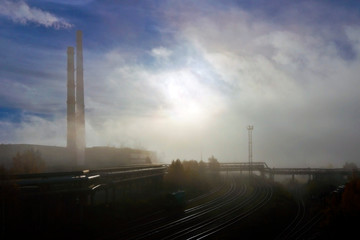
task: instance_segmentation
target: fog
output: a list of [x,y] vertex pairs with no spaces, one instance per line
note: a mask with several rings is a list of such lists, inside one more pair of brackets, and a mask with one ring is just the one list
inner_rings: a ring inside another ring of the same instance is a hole
[[[64,4],[64,12],[51,12],[65,23],[66,30],[29,22],[23,23],[8,17],[8,12],[0,11],[1,18],[7,25],[0,40],[8,43],[8,50],[2,45],[2,52],[11,56],[7,65],[1,65],[0,84],[0,97],[3,116],[0,120],[0,143],[24,143],[66,146],[66,46],[74,43],[76,29],[82,29],[84,36],[84,64],[86,135],[87,146],[106,146],[143,148],[157,152],[161,162],[169,162],[174,159],[206,159],[213,155],[220,161],[247,161],[247,125],[254,125],[253,138],[254,161],[266,161],[270,167],[285,166],[303,167],[332,166],[340,167],[346,162],[360,163],[357,144],[360,140],[359,111],[360,40],[359,13],[348,6],[340,7],[334,3],[306,1],[302,3],[284,4],[274,0],[274,6],[251,4],[217,4],[213,1],[201,1],[192,4],[182,1],[163,1],[164,5],[150,7],[127,4],[125,9],[138,17],[135,22],[130,16],[116,14],[120,7],[109,3],[85,1],[84,5],[76,6]],[[76,17],[67,12],[74,8],[90,15]],[[32,29],[46,29],[45,33],[38,35],[32,33]],[[9,42],[16,35],[25,38]],[[53,45],[44,41],[55,38]],[[25,62],[16,65],[21,56]],[[26,71],[33,68],[42,73]],[[16,66],[17,70],[10,70],[9,66]],[[121,28],[115,26],[114,21],[119,23]],[[32,56],[39,56],[35,61]]]

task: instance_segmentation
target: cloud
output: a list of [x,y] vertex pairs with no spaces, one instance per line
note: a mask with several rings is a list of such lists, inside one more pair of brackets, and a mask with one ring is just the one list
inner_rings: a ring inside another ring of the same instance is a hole
[[172,55],[172,51],[164,47],[157,47],[152,49],[150,54],[154,57],[157,58],[165,58],[165,59],[171,56]]
[[[355,110],[360,98],[356,90],[360,87],[358,77],[360,70],[356,67],[359,63],[359,28],[348,20],[335,23],[317,20],[314,24],[307,24],[306,18],[314,18],[306,15],[294,21],[294,17],[286,15],[288,8],[281,9],[281,24],[266,16],[255,14],[240,8],[227,8],[214,11],[188,11],[186,16],[174,16],[168,19],[177,19],[171,24],[178,29],[178,39],[188,42],[197,49],[223,85],[232,87],[228,96],[228,115],[220,120],[216,121],[219,131],[230,134],[232,128],[242,136],[238,143],[242,152],[242,159],[246,160],[246,147],[246,134],[245,125],[250,124],[255,125],[254,135],[256,159],[269,161],[270,165],[323,166],[330,162],[337,166],[346,161],[358,161],[359,155],[353,142],[359,142],[360,130],[357,126],[357,121],[360,117],[360,112]],[[337,15],[337,9],[327,6],[327,12]],[[322,6],[314,5],[311,14],[320,11]],[[299,12],[303,6],[297,5]],[[221,151],[223,156],[229,155]],[[216,141],[222,146],[221,141]]]
[[22,24],[33,23],[41,25],[47,27],[52,27],[56,29],[69,28],[73,27],[73,25],[69,23],[65,20],[50,13],[39,9],[34,7],[30,7],[24,0],[16,1],[4,0],[0,2],[0,15],[8,18],[12,20],[13,22]]
[[[85,58],[85,94],[87,146],[100,145],[140,147],[166,153],[165,162],[174,159],[199,159],[202,151],[205,160],[213,154],[221,161],[247,161],[247,133],[246,126],[250,124],[255,126],[253,134],[254,161],[266,161],[271,167],[284,166],[313,167],[331,164],[339,168],[347,161],[359,162],[360,156],[356,143],[360,142],[360,130],[358,126],[360,97],[358,93],[360,70],[360,28],[349,20],[334,16],[336,21],[326,22],[327,18],[337,14],[338,9],[326,6],[326,14],[321,14],[321,3],[314,6],[279,7],[276,13],[261,14],[262,9],[250,10],[245,8],[212,6],[206,2],[200,1],[197,8],[186,11],[164,11],[166,21],[159,16],[163,29],[171,29],[159,37],[164,41],[149,41],[139,40],[141,47],[136,49],[121,47],[127,44],[112,45],[104,52],[87,48]],[[13,137],[17,142],[65,144],[65,66],[63,66],[64,82],[59,81],[57,88],[62,90],[62,95],[57,98],[64,108],[56,107],[57,116],[52,119],[37,117],[26,117],[17,124],[2,119],[0,128],[13,130],[1,131],[4,139]],[[27,83],[5,79],[3,83],[4,89],[17,90],[14,95],[2,90],[0,95],[12,102],[16,102],[21,106],[29,105],[40,112],[54,108],[41,103],[49,101],[50,97],[40,95],[34,90],[46,81]],[[50,84],[38,91],[49,92]],[[53,131],[54,135],[48,135],[44,133]],[[298,12],[295,18],[289,14]],[[341,16],[346,16],[343,9]],[[310,7],[312,11],[304,11]]]
[[[114,49],[103,55],[92,59],[87,67],[85,97],[87,125],[87,146],[103,145],[137,147],[141,146],[159,153],[166,152],[166,162],[176,158],[199,158],[203,143],[208,146],[214,144],[209,136],[217,130],[209,131],[213,124],[214,120],[224,113],[226,106],[221,90],[210,82],[214,81],[206,66],[201,66],[201,61],[193,54],[189,55],[178,53],[173,46],[168,48],[172,53],[166,64],[158,64],[157,58],[151,60],[157,63],[157,67],[153,67],[134,57],[129,61],[124,61],[124,53],[118,49]],[[204,154],[210,154],[204,149]],[[147,53],[152,50],[143,50]]]
[[52,2],[60,4],[77,5],[85,5],[95,1],[96,0],[45,0],[48,2]]
[[65,146],[66,138],[66,121],[65,116],[55,116],[54,119],[48,119],[30,114],[22,113],[21,122],[18,123],[5,120],[0,121],[0,127],[2,130],[0,136],[0,141],[3,143],[26,143],[44,145]]

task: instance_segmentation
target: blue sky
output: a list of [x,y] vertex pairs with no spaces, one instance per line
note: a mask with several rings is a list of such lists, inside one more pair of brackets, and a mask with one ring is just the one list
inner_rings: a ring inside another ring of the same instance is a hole
[[86,139],[88,147],[96,145],[138,147],[156,151],[162,161],[168,162],[174,159],[199,159],[201,154],[206,158],[214,154],[220,161],[247,161],[247,125],[254,125],[254,161],[267,161],[270,166],[341,166],[346,162],[360,163],[359,91],[360,87],[360,4],[356,1],[312,1],[244,1],[226,0],[178,1],[174,0],[146,1],[120,1],[0,0],[0,143],[27,143],[66,146],[66,47],[75,45],[75,32],[79,29],[83,30],[86,127]]

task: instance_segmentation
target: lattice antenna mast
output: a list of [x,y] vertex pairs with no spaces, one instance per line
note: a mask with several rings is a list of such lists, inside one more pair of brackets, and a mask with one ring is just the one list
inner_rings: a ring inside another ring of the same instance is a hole
[[247,127],[248,131],[248,135],[249,141],[248,145],[249,159],[249,176],[253,175],[252,174],[252,162],[253,158],[252,147],[252,132],[254,128],[252,125],[250,125]]

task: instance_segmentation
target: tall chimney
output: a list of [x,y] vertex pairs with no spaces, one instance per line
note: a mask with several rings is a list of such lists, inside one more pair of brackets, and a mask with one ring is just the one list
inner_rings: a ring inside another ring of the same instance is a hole
[[67,147],[72,161],[75,161],[76,153],[76,133],[75,112],[75,93],[74,70],[74,48],[72,47],[68,47],[67,50]]
[[83,62],[82,39],[82,31],[78,30],[76,33],[76,113],[77,111],[76,120],[77,129],[76,134],[77,142],[76,140],[77,154],[77,162],[80,166],[85,164],[85,123],[84,100],[84,92],[83,69]]

